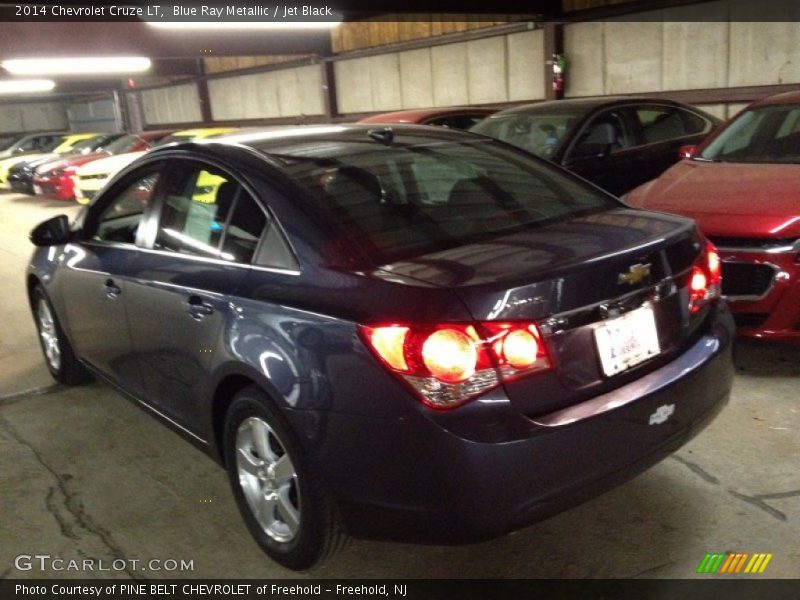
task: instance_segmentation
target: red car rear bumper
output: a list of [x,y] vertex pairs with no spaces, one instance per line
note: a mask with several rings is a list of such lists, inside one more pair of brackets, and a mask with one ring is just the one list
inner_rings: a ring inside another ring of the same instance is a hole
[[[727,297],[738,326],[739,334],[746,337],[777,341],[800,342],[800,246],[779,252],[769,252],[758,250],[720,249],[720,255],[723,261],[723,292]],[[726,284],[726,270],[729,276]]]

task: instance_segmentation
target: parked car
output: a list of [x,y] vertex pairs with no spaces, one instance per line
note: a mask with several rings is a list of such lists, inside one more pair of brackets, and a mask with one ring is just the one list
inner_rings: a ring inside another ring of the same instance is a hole
[[612,193],[618,195],[656,177],[678,160],[678,149],[685,144],[698,144],[721,120],[694,107],[665,99],[625,97],[605,97],[593,99],[573,99],[544,102],[511,108],[497,113],[475,125],[471,131],[497,138],[561,165]]
[[[246,526],[267,554],[289,568],[308,568],[336,546],[344,531],[359,537],[451,543],[486,538],[507,532],[581,502],[629,478],[668,455],[702,429],[723,406],[731,389],[733,320],[718,295],[719,263],[713,248],[688,218],[633,210],[593,186],[525,152],[485,137],[433,127],[397,126],[380,131],[369,125],[325,126],[222,137],[219,141],[154,148],[115,177],[71,227],[63,214],[39,225],[30,236],[36,246],[26,277],[30,301],[49,371],[58,381],[74,385],[93,373],[112,383],[224,464]],[[211,200],[200,188],[209,174],[222,179]]]
[[88,156],[100,151],[107,145],[117,140],[125,134],[119,133],[96,134],[89,138],[82,140],[60,153],[55,151],[48,154],[36,155],[16,163],[8,171],[8,183],[13,191],[31,195],[35,194],[33,179],[37,168],[52,161],[63,157]]
[[152,144],[173,133],[171,130],[160,131],[141,132],[134,134],[126,134],[88,154],[71,155],[66,157],[59,157],[40,164],[34,169],[33,180],[33,190],[35,194],[42,194],[63,200],[74,200],[74,187],[73,176],[77,167],[105,157],[127,153],[144,151],[150,148]]
[[58,154],[69,154],[75,145],[99,134],[93,133],[82,133],[78,134],[70,134],[62,136],[56,136],[48,145],[31,152],[16,153],[6,158],[0,160],[0,190],[10,190],[11,188],[8,178],[10,169],[18,163],[37,159],[47,155]]
[[440,126],[453,129],[464,130],[468,129],[486,117],[496,112],[497,108],[477,107],[470,107],[453,107],[405,110],[374,115],[361,119],[359,123],[411,124]]
[[[74,194],[77,201],[82,204],[88,204],[98,191],[108,182],[111,177],[141,156],[146,151],[142,150],[137,152],[124,153],[94,161],[86,165],[76,168],[73,176]],[[174,132],[152,144],[152,147],[203,139],[236,131],[236,128],[217,128],[204,128],[185,130]]]
[[61,139],[66,134],[63,132],[45,132],[20,136],[13,136],[10,143],[0,146],[0,159],[8,158],[14,155],[32,153],[44,150],[45,151],[55,146],[55,142]]
[[634,206],[684,215],[694,218],[706,235],[718,245],[722,261],[723,293],[729,300],[742,336],[800,343],[800,198],[797,188],[800,177],[800,92],[791,92],[770,97],[752,104],[698,147],[682,149],[686,158],[655,180],[632,191],[626,200]]

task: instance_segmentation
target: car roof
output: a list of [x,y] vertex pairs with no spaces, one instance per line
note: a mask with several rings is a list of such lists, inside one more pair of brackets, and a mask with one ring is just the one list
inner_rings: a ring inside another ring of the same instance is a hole
[[163,138],[176,132],[177,130],[171,129],[173,130],[150,130],[131,133],[145,140],[151,140]]
[[[369,133],[376,131],[375,123],[345,123],[340,124],[289,126],[285,127],[258,129],[237,134],[232,134],[202,142],[203,147],[218,144],[235,144],[249,147],[267,154],[280,149],[303,144],[326,142],[371,142],[379,145],[381,142],[371,138]],[[445,127],[427,127],[423,125],[409,125],[400,123],[389,125],[382,129],[391,131],[396,135],[402,135],[405,143],[428,143],[432,141],[455,141],[469,139],[485,139],[481,136]]]
[[790,91],[770,96],[754,102],[750,106],[778,105],[781,104],[800,104],[800,90],[795,91]]
[[498,108],[484,107],[460,106],[458,107],[430,108],[426,109],[413,109],[383,113],[369,116],[358,121],[360,123],[382,123],[386,122],[397,123],[415,123],[432,118],[452,115],[469,114],[488,115],[497,111]]
[[682,103],[666,98],[635,96],[605,96],[600,97],[565,99],[561,100],[545,101],[511,107],[496,114],[495,116],[510,114],[545,112],[572,112],[578,109],[586,113],[600,108],[633,103],[640,104],[667,104],[677,106],[687,106]]
[[[325,143],[358,142],[380,144],[382,143],[370,137],[369,132],[376,131],[376,124],[341,124],[286,126],[274,128],[255,129],[214,138],[159,147],[152,150],[147,154],[152,155],[177,149],[189,149],[201,147],[220,152],[222,146],[244,146],[254,150],[266,157],[275,159],[274,155],[298,153],[297,155],[322,151]],[[427,144],[446,141],[488,141],[485,137],[458,130],[420,125],[394,124],[385,128],[399,136],[403,136],[403,144]]]

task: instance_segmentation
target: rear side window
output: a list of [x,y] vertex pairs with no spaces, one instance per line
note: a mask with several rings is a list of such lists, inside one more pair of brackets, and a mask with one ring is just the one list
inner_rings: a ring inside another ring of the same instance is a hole
[[710,123],[699,116],[677,107],[644,107],[636,109],[636,113],[641,125],[645,143],[653,143],[701,133],[710,128]]
[[207,168],[183,166],[173,168],[167,175],[164,187],[162,205],[154,248],[210,258],[220,258],[220,243],[227,218],[238,190],[238,184],[222,172]]
[[267,222],[265,214],[252,197],[245,190],[240,190],[239,196],[236,201],[235,208],[227,225],[223,242],[221,255],[224,259],[244,263],[250,262],[256,250],[260,238]]
[[369,262],[379,263],[456,246],[505,233],[523,230],[617,206],[612,199],[523,153],[488,140],[471,140],[467,142],[435,141],[425,145],[385,146],[372,142],[343,142],[330,145],[326,156],[319,147],[282,153],[281,158],[289,163],[285,169],[310,190],[318,206],[361,250]]
[[610,110],[602,113],[593,118],[591,122],[583,129],[570,153],[569,159],[570,161],[601,157],[635,146],[634,137],[629,129],[625,116],[625,110]]
[[228,174],[210,166],[202,166],[195,163],[174,166],[167,176],[161,195],[163,199],[154,248],[185,254],[248,264],[253,257],[266,224],[266,216],[261,208],[239,183]]

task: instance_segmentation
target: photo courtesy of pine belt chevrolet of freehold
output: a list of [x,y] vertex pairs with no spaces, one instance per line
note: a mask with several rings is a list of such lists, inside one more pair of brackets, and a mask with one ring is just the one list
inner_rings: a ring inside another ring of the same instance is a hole
[[96,375],[209,454],[227,470],[233,495],[252,536],[271,558],[290,569],[307,569],[334,553],[347,537],[449,544],[490,539],[575,506],[631,478],[671,454],[703,429],[726,404],[731,388],[734,321],[720,293],[721,265],[717,250],[689,218],[635,209],[551,162],[490,137],[439,127],[367,123],[239,132],[220,137],[153,148],[116,173],[72,224],[64,214],[43,222],[30,233],[36,247],[27,271],[27,291],[47,367],[56,381],[73,386]]

